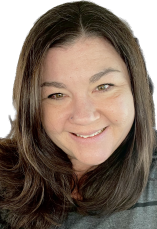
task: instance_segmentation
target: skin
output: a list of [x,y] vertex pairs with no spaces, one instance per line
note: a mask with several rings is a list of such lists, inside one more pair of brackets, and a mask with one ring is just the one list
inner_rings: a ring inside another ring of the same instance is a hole
[[[74,170],[77,170],[78,177],[89,169],[102,163],[109,158],[126,137],[132,126],[135,114],[133,97],[132,95],[129,75],[125,64],[117,52],[105,39],[96,37],[88,38],[83,38],[76,40],[73,44],[60,47],[54,47],[49,50],[42,65],[42,83],[54,81],[64,83],[67,88],[56,88],[52,86],[42,86],[42,122],[46,132],[53,142],[57,145],[67,154],[73,165]],[[105,137],[95,142],[85,143],[81,144],[72,138],[70,132],[75,133],[93,133],[107,126]],[[97,81],[93,83],[89,83],[89,78],[93,75],[102,71],[108,68],[112,68],[118,71],[110,72],[102,77]],[[57,93],[62,93],[55,100],[56,94],[48,98],[48,96]],[[100,88],[99,85],[111,83],[115,86],[104,85]]]

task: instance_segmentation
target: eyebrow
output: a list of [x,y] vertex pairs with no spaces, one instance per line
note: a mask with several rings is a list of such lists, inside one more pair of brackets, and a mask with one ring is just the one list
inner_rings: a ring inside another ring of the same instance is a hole
[[[90,77],[89,82],[90,83],[94,83],[96,82],[101,78],[111,72],[119,72],[121,71],[112,68],[109,68],[105,69],[105,70],[95,74],[94,75]],[[53,81],[51,82],[45,82],[41,84],[41,87],[45,87],[45,86],[49,87],[64,88],[66,89],[67,88],[65,84],[58,82]]]

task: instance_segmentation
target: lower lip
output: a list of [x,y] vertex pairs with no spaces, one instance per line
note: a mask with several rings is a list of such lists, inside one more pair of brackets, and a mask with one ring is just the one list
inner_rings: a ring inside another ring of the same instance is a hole
[[71,133],[70,134],[71,138],[79,143],[86,144],[93,143],[101,140],[104,139],[105,134],[106,135],[108,128],[107,126],[104,131],[99,134],[92,137],[85,138],[77,136]]

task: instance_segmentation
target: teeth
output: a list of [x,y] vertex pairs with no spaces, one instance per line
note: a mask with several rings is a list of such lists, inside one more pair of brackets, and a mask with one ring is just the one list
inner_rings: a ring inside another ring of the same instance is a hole
[[105,130],[105,128],[101,129],[103,130],[100,130],[93,134],[89,135],[83,135],[75,134],[79,137],[88,138],[88,137],[92,137],[99,134]]

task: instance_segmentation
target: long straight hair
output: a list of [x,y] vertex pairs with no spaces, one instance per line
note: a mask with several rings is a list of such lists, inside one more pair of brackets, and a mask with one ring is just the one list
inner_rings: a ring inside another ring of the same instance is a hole
[[[66,3],[53,8],[40,17],[36,22],[30,31],[24,43],[18,62],[13,92],[13,103],[16,110],[16,116],[14,121],[12,121],[12,128],[10,134],[5,138],[0,140],[0,209],[6,212],[6,220],[11,227],[18,229],[22,227],[27,229],[48,228],[52,225],[60,225],[66,218],[69,211],[76,211],[80,214],[85,215],[93,215],[110,214],[128,209],[136,203],[147,183],[152,157],[153,151],[155,147],[155,119],[153,97],[152,98],[153,86],[147,72],[145,63],[141,49],[137,41],[127,23],[120,19],[108,10],[91,2],[85,1]],[[135,120],[129,133],[121,144],[107,160],[91,171],[88,171],[78,180],[72,168],[72,164],[67,155],[56,145],[52,141],[46,133],[42,124],[41,99],[41,69],[43,61],[48,50],[56,46],[62,46],[69,45],[81,37],[102,37],[110,42],[125,63],[129,73],[135,109]],[[71,193],[76,187],[83,200],[76,200],[71,197]]]

